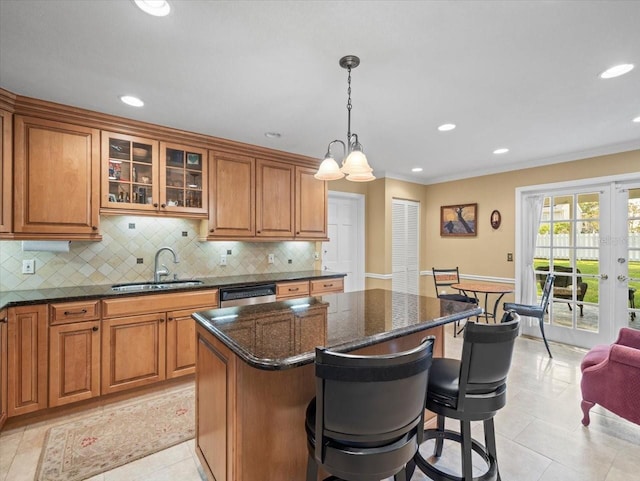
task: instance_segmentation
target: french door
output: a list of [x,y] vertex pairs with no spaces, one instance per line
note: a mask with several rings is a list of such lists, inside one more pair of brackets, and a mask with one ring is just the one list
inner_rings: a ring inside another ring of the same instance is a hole
[[[534,194],[543,195],[544,199],[533,261],[539,296],[545,276],[551,272],[557,276],[545,321],[545,330],[548,339],[587,348],[596,344],[612,342],[617,336],[619,328],[627,325],[640,327],[637,299],[640,295],[640,178],[634,181],[620,180],[569,186],[544,186]],[[523,333],[534,336],[541,336],[537,325],[524,322]]]

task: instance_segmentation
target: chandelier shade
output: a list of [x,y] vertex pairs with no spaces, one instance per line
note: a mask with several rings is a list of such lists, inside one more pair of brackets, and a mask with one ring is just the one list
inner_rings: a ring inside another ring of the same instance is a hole
[[[346,144],[339,140],[335,140],[329,143],[326,154],[318,170],[314,176],[316,179],[328,181],[341,179],[346,175],[346,180],[357,182],[366,182],[375,180],[375,176],[372,174],[373,170],[368,163],[361,144],[359,143],[357,134],[351,132],[351,125],[350,127],[352,105],[351,100],[351,70],[360,64],[360,59],[354,55],[348,55],[341,58],[339,62],[340,66],[348,70],[348,100],[347,104],[348,120],[348,125],[347,140]],[[331,153],[331,148],[334,143],[340,143],[343,148],[343,157],[342,166],[340,166]]]

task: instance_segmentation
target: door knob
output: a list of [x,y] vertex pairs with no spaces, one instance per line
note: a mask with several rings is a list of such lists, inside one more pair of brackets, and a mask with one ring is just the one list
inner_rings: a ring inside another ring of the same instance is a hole
[[608,275],[606,274],[601,274],[599,277],[601,278],[599,279],[606,280],[608,279]]
[[625,258],[618,258],[617,261],[618,263],[623,264],[627,261],[626,260]]
[[627,279],[627,277],[623,275],[619,275],[618,277],[617,275],[617,279],[622,282],[626,281]]

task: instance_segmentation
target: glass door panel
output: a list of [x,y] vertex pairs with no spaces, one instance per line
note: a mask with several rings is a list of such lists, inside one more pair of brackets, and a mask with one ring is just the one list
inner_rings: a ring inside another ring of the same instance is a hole
[[627,234],[628,238],[627,247],[627,287],[628,291],[627,300],[627,306],[629,323],[629,327],[640,329],[640,188],[630,188],[627,192]]
[[164,189],[161,208],[172,211],[199,212],[207,213],[206,194],[204,190],[206,175],[206,151],[179,145],[161,143],[161,156],[164,160],[163,173],[164,177],[163,181]]

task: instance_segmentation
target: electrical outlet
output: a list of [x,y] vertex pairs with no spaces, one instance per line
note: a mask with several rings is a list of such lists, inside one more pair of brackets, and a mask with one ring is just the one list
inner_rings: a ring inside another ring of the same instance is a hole
[[227,249],[227,255],[232,255],[232,249]]
[[314,260],[317,260],[315,261],[319,260],[319,254],[318,252],[314,252]]
[[220,265],[222,266],[226,266],[227,264],[227,256],[223,254],[223,255],[220,256]]
[[136,258],[136,263],[139,264],[143,264],[144,261],[143,258]]
[[269,264],[273,264],[275,262],[275,258],[274,254],[270,253],[272,254],[268,254],[268,262]]
[[34,258],[29,260],[23,260],[22,269],[22,273],[25,274],[34,274],[35,272],[35,262]]
[[507,253],[507,260],[508,262],[512,262],[513,260],[513,254],[511,253]]

